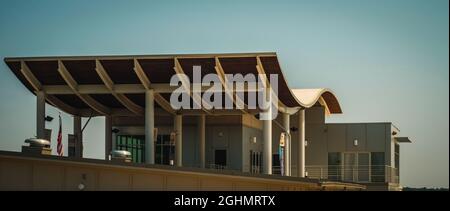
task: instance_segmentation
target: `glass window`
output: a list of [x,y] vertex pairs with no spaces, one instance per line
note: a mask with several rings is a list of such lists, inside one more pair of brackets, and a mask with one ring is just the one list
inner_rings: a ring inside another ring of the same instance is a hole
[[175,156],[175,147],[170,141],[170,135],[159,135],[158,134],[155,149],[156,147],[155,156],[156,158],[154,163],[166,165],[170,165],[170,160],[173,160]]
[[341,180],[341,176],[342,174],[341,170],[342,166],[341,168],[342,161],[341,163],[342,156],[340,152],[332,152],[328,153],[328,179],[331,180]]
[[144,154],[144,150],[145,136],[131,136],[117,135],[116,138],[116,148],[119,150],[125,150],[130,152],[131,154],[132,162],[137,163],[142,163],[145,161]]
[[273,166],[272,170],[272,174],[279,175],[281,175],[281,170],[280,155],[278,154],[273,154],[272,159],[272,166]]
[[399,169],[400,167],[400,162],[399,158],[400,152],[400,148],[399,144],[395,144],[395,168]]
[[385,153],[383,152],[372,152],[371,155],[371,182],[385,182]]
[[216,168],[222,169],[226,168],[227,164],[227,151],[225,150],[215,150],[215,164]]
[[368,153],[358,153],[358,182],[369,182],[370,178],[369,176],[370,174],[370,167],[369,169],[370,161],[370,154]]
[[250,172],[253,173],[260,173],[261,171],[261,159],[262,159],[260,155],[261,154],[260,152],[256,152],[252,150],[250,150]]
[[344,178],[343,176],[344,181],[355,182],[356,180],[356,174],[355,176],[356,170],[356,153],[344,153],[344,160],[343,164]]

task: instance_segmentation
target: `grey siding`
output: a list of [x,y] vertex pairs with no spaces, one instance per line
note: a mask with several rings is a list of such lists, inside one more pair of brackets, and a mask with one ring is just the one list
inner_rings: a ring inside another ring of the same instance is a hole
[[[262,135],[262,131],[259,129],[254,128],[245,126],[243,126],[242,141],[242,171],[245,172],[249,172],[250,170],[250,152],[251,150],[257,152],[262,152],[263,148]],[[256,137],[256,143],[251,143],[250,139],[253,137]]]

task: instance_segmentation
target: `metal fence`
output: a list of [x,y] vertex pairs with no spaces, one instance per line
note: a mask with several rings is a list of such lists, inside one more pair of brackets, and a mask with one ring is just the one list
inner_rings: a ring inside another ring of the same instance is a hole
[[205,166],[207,167],[205,168],[220,170],[227,170],[227,166],[215,164],[209,164]]
[[329,166],[305,166],[306,173],[308,178],[323,179],[337,181],[353,182],[366,183],[374,183],[378,182],[387,183],[399,183],[399,173],[398,169],[386,165],[376,166],[341,166],[339,165],[335,166],[331,165]]

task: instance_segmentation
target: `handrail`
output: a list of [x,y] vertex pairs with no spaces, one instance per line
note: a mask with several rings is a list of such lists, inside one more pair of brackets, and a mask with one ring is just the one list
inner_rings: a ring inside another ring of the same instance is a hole
[[398,169],[391,166],[385,165],[354,165],[350,166],[338,165],[330,165],[326,166],[322,165],[310,165],[305,167],[306,169],[307,178],[323,179],[337,181],[351,182],[366,183],[399,183],[399,173]]

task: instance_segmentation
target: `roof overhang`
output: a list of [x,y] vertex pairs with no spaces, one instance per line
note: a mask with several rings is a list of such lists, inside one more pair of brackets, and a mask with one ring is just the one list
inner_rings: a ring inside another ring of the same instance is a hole
[[408,138],[410,137],[396,137],[394,138],[397,143],[412,143],[412,141]]
[[[177,73],[183,73],[192,79],[193,73],[193,66],[202,66],[202,75],[214,73],[220,76],[227,74],[265,74],[270,87],[269,74],[278,74],[278,90],[277,101],[281,112],[293,113],[299,109],[311,107],[317,101],[324,105],[330,113],[342,113],[336,98],[330,90],[324,89],[309,92],[305,91],[297,91],[300,95],[295,94],[289,87],[280,67],[276,53],[264,53],[207,54],[142,55],[120,56],[74,56],[52,57],[23,57],[5,58],[4,61],[20,81],[33,93],[40,91],[45,92],[47,102],[60,109],[70,114],[83,116],[100,115],[117,115],[122,116],[141,115],[145,107],[145,91],[152,88],[155,92],[155,105],[172,114],[176,113],[197,114],[201,113],[216,114],[257,113],[259,110],[239,109],[228,111],[223,110],[205,111],[188,111],[173,110],[170,105],[170,94],[176,87],[170,87],[170,78]],[[247,97],[249,93],[258,91],[246,89],[241,91]],[[190,100],[195,101],[192,95]],[[224,80],[220,82],[225,86]]]
[[324,88],[319,88],[317,89],[292,89],[292,92],[296,98],[298,102],[302,107],[309,108],[313,106],[318,103],[325,107],[325,110],[327,114],[338,114],[342,113],[342,110],[340,105],[335,95],[330,89]]

